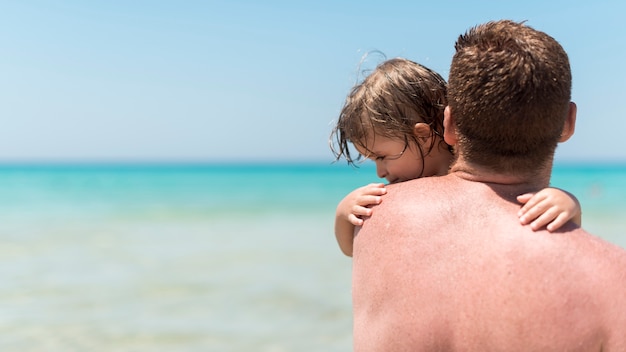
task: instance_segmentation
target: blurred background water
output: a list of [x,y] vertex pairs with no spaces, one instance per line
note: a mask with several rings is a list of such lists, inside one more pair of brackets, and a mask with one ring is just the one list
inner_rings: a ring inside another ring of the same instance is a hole
[[[315,164],[235,165],[4,165],[0,169],[0,351],[351,351],[351,260],[340,253],[332,233],[336,202],[355,187],[377,180],[371,164],[355,169],[344,165]],[[578,196],[583,209],[583,228],[626,248],[626,165],[570,165],[556,166],[552,184]]]

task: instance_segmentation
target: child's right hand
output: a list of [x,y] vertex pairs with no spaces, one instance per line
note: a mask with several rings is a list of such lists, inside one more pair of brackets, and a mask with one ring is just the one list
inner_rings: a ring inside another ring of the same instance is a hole
[[337,241],[342,252],[347,256],[352,256],[355,227],[363,225],[363,217],[371,216],[373,210],[368,207],[373,205],[380,204],[382,200],[382,195],[386,194],[386,189],[382,183],[373,183],[356,189],[343,198],[337,206],[335,224],[335,233]]
[[361,226],[363,223],[363,217],[369,217],[372,213],[370,206],[380,204],[382,200],[382,195],[386,194],[387,191],[383,183],[373,183],[356,189],[346,196],[338,205],[337,212],[343,219],[355,226]]

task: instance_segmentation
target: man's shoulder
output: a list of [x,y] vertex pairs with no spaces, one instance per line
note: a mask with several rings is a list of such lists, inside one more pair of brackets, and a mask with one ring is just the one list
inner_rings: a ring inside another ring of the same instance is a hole
[[389,185],[387,186],[389,195],[400,198],[411,198],[417,193],[425,195],[431,194],[436,196],[444,193],[448,193],[448,190],[455,187],[459,182],[458,178],[451,177],[449,174],[445,176],[441,176],[425,177]]
[[406,224],[412,222],[404,220],[427,217],[432,219],[443,215],[441,212],[441,208],[454,209],[458,206],[454,205],[459,202],[458,187],[454,181],[444,176],[440,177],[430,177],[412,180],[390,185],[387,186],[387,192],[383,197],[382,202],[374,207],[372,217],[375,223],[382,220],[386,224],[397,224],[401,223]]
[[464,195],[459,191],[462,187],[463,180],[448,176],[426,177],[407,181],[387,186],[387,193],[383,199],[381,205],[385,204],[385,207],[391,207],[396,204],[405,207],[412,204],[417,206],[426,204],[433,205],[436,203],[451,203],[457,198]]

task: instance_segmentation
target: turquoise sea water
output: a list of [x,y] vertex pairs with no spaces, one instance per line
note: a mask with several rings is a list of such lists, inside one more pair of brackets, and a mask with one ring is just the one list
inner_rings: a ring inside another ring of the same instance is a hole
[[[258,165],[58,165],[0,166],[0,351],[351,351],[351,261],[338,250],[332,230],[336,203],[352,188],[377,180],[372,167],[353,168],[330,164]],[[554,169],[553,184],[578,196],[583,208],[583,228],[626,248],[626,165],[560,165]]]

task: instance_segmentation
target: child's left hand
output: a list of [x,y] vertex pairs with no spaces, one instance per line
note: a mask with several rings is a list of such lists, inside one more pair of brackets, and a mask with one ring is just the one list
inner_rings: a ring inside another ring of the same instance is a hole
[[567,221],[571,220],[580,226],[581,224],[581,209],[578,200],[572,195],[562,190],[554,188],[546,188],[536,193],[529,193],[518,196],[517,199],[520,203],[524,204],[518,213],[520,220],[523,225],[529,224],[533,230],[537,230],[545,226],[548,231],[552,232],[563,226]]

